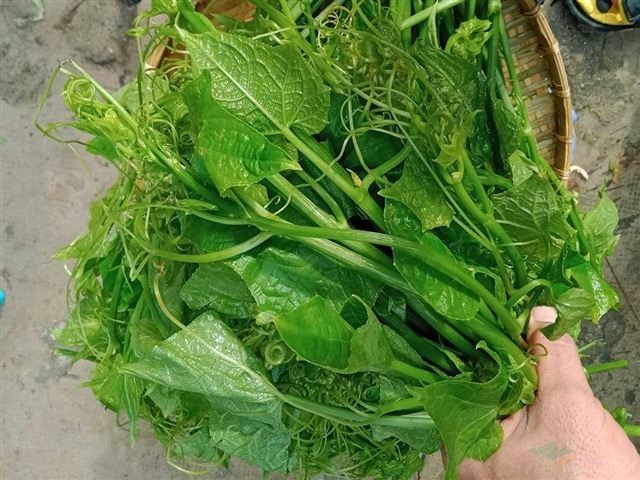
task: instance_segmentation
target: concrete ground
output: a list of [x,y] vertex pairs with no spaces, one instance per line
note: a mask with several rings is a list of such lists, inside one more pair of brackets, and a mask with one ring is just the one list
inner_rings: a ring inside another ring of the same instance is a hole
[[[85,166],[69,147],[43,138],[33,127],[34,109],[48,77],[59,61],[74,57],[109,88],[115,89],[133,76],[135,44],[124,36],[136,11],[113,0],[0,0],[0,154],[1,200],[0,287],[6,292],[6,302],[0,311],[1,373],[0,479],[180,479],[188,477],[166,464],[163,449],[143,432],[135,449],[128,447],[128,433],[117,427],[113,415],[99,406],[88,390],[77,387],[90,371],[85,363],[72,366],[66,360],[52,356],[52,328],[66,320],[66,275],[62,265],[50,259],[55,251],[71,241],[85,226],[88,202],[104,190],[114,173],[106,163],[90,159]],[[547,11],[563,50],[579,117],[576,162],[590,173],[589,181],[576,181],[583,205],[592,205],[604,177],[612,176],[610,191],[620,210],[620,245],[608,263],[608,276],[622,295],[621,311],[608,314],[599,327],[584,328],[583,340],[602,339],[606,345],[593,350],[588,361],[628,358],[630,368],[593,378],[594,389],[607,406],[625,405],[640,422],[640,318],[640,288],[640,151],[640,31],[604,34],[578,25],[560,4]],[[219,470],[207,478],[259,479],[260,471],[235,463],[230,470]],[[61,87],[58,83],[44,113],[45,122],[68,118],[57,93]],[[434,460],[432,469],[423,473],[422,478],[433,478],[438,468]]]

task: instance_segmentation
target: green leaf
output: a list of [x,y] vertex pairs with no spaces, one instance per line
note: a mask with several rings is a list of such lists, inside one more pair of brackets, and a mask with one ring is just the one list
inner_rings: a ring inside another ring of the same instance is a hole
[[536,175],[532,175],[524,182],[510,190],[493,197],[496,218],[515,243],[528,264],[539,269],[540,265],[558,256],[565,242],[575,232],[566,221],[569,211],[569,206],[561,201],[556,194],[548,181]]
[[246,318],[251,317],[255,302],[243,279],[230,267],[222,263],[207,263],[201,265],[187,281],[180,291],[180,295],[189,308],[196,310],[204,308],[210,308],[235,318]]
[[261,184],[257,183],[243,188],[243,190],[249,197],[260,205],[265,206],[269,201],[269,194],[267,188]]
[[138,413],[144,389],[143,380],[121,372],[120,368],[125,364],[122,355],[118,354],[111,360],[105,360],[98,364],[93,373],[92,379],[89,383],[97,399],[107,407],[117,413],[124,411],[129,422],[130,442],[132,446],[136,443]]
[[354,331],[347,321],[330,308],[327,301],[319,297],[314,297],[308,302],[294,310],[276,317],[275,324],[282,339],[299,357],[312,363],[344,373],[351,373],[367,371],[385,371],[390,368],[393,355],[389,342],[378,320],[370,309],[365,306],[367,310],[367,320],[365,324]]
[[209,418],[210,439],[215,447],[232,456],[237,457],[259,467],[268,472],[279,472],[288,473],[295,467],[298,459],[296,454],[292,450],[290,433],[283,425],[275,426],[263,423],[254,419],[225,412],[220,412],[213,408]]
[[453,210],[449,205],[441,188],[422,162],[416,155],[411,155],[405,161],[402,177],[394,185],[379,192],[381,196],[399,201],[408,207],[422,223],[422,232],[436,227],[449,225],[453,217]]
[[367,319],[366,323],[355,331],[351,340],[351,346],[347,372],[344,373],[370,371],[385,372],[389,369],[394,358],[392,348],[387,335],[381,324],[371,309],[363,302],[367,312]]
[[86,233],[78,239],[66,247],[57,252],[53,257],[57,260],[80,259],[85,260],[107,256],[117,243],[117,237],[114,231],[110,228],[111,224],[107,219],[107,215],[105,205],[109,203],[115,197],[119,195],[118,185],[113,185],[105,198],[92,202],[89,207],[89,220]]
[[595,261],[597,265],[602,264],[603,259],[612,253],[620,237],[614,234],[619,218],[617,209],[615,203],[608,197],[604,191],[600,191],[600,199],[595,208],[590,211],[584,216],[583,223],[585,235],[590,243],[595,256]]
[[516,150],[507,158],[510,166],[512,179],[514,186],[518,186],[527,180],[528,178],[537,173],[537,168],[533,162],[520,150]]
[[56,339],[58,343],[66,347],[73,347],[88,348],[94,351],[107,352],[110,341],[108,328],[103,323],[103,319],[109,318],[109,310],[102,302],[98,302],[97,298],[90,296],[82,299],[72,310],[66,323],[62,329],[56,332]]
[[492,428],[486,436],[480,439],[473,445],[471,447],[468,453],[470,457],[474,458],[479,461],[484,462],[489,459],[494,452],[499,448],[502,443],[504,432],[501,426],[495,423]]
[[205,313],[154,348],[150,355],[139,361],[123,367],[123,371],[177,390],[199,393],[206,396],[224,399],[224,403],[230,406],[239,401],[262,404],[274,409],[279,403],[275,388],[266,377],[261,362],[246,349],[229,327],[210,313]]
[[163,13],[170,15],[174,15],[178,12],[177,7],[175,0],[151,0],[151,4],[149,14],[157,15]]
[[359,298],[354,295],[349,299],[347,301],[340,312],[340,316],[344,319],[355,329],[356,329],[362,326],[366,323],[368,316],[368,312],[366,307]]
[[252,127],[223,109],[212,95],[211,75],[205,69],[197,79],[183,87],[183,98],[188,107],[192,122],[192,133],[194,145],[193,161],[197,169],[203,172],[222,194],[230,187],[251,185],[267,177],[288,169],[299,169],[298,164],[287,155],[285,151],[274,145],[263,135]]
[[[463,138],[468,139],[466,146],[473,164],[478,165],[489,163],[493,156],[493,141],[486,112],[487,96],[487,83],[481,71],[476,65],[456,56],[426,45],[420,41],[415,43],[411,50],[411,55],[423,66],[432,86],[442,99],[446,99],[446,108],[455,117],[456,123],[448,122],[444,132],[430,125],[421,133],[430,138],[431,155],[438,156],[439,149],[433,151],[434,143],[445,145],[445,153],[439,160],[444,164],[452,162],[454,153],[461,151],[459,145]],[[435,116],[440,116],[442,107],[434,104],[431,108],[436,112]],[[433,122],[442,121],[436,117]]]
[[382,325],[383,330],[395,358],[408,364],[419,367],[424,367],[425,364],[421,357],[400,334],[397,333],[393,330],[385,325]]
[[408,445],[422,453],[427,454],[435,453],[440,447],[442,442],[439,432],[436,428],[413,427],[397,426],[386,426],[372,425],[373,438],[377,441],[383,441],[391,437],[395,437]]
[[275,322],[278,332],[285,343],[301,358],[312,363],[337,370],[343,370],[348,367],[351,348],[351,342],[354,335],[354,329],[319,296],[315,296],[306,303],[291,311],[277,316]]
[[496,128],[500,144],[500,151],[503,158],[508,159],[518,150],[522,149],[524,142],[524,138],[523,129],[520,123],[521,122],[515,111],[507,106],[501,99],[495,99],[492,103],[493,118]]
[[624,407],[618,407],[611,411],[610,412],[611,414],[614,419],[620,426],[624,427],[630,415]]
[[[480,299],[465,287],[402,250],[394,248],[394,265],[411,286],[419,293],[422,298],[438,312],[450,318],[460,320],[471,320],[476,314],[480,305]],[[392,234],[417,240],[427,253],[438,255],[456,266],[459,262],[437,236],[430,232],[422,233],[417,218],[403,205],[392,200],[387,200],[384,213],[387,226]]]
[[421,388],[411,388],[411,390],[420,401],[433,420],[441,435],[447,452],[446,480],[453,480],[457,478],[457,470],[460,462],[473,453],[474,457],[486,459],[497,449],[495,425],[503,394],[508,384],[508,376],[501,370],[490,382],[481,383],[455,379],[446,380]]
[[317,295],[324,297],[337,314],[353,294],[357,295],[369,304],[374,301],[380,285],[367,279],[351,269],[346,268],[319,254],[297,243],[281,241],[266,249],[254,258],[246,256],[228,263],[244,279],[257,303],[260,312],[269,312],[276,314],[288,312],[305,303]]
[[190,433],[183,437],[176,435],[172,438],[170,446],[172,454],[179,458],[192,459],[202,462],[218,465],[223,464],[227,459],[227,455],[218,448],[215,441],[212,438],[208,428],[201,428],[192,433]]
[[170,332],[175,334],[175,325],[168,321],[168,325],[159,326],[158,322],[154,322],[149,316],[142,315],[131,321],[129,325],[130,339],[130,345],[135,355],[139,358],[144,358],[152,352],[153,348],[160,344],[164,339],[161,329],[171,329]]
[[329,91],[316,71],[312,69],[296,48],[288,45],[274,47],[257,40],[218,31],[197,35],[181,31],[181,36],[196,68],[201,71],[206,69],[211,73],[213,94],[218,103],[230,112],[265,134],[280,133],[295,125],[310,134],[319,133],[326,125],[329,105]]
[[592,295],[593,299],[593,306],[589,317],[593,323],[597,323],[602,316],[612,308],[618,308],[619,304],[619,298],[616,292],[604,278],[602,274],[594,268],[592,264],[584,259],[581,255],[574,253],[565,260],[565,267],[570,278],[577,283],[580,288]]
[[328,121],[321,133],[323,137],[328,139],[334,148],[340,149],[349,132],[349,118],[347,105],[349,101],[348,97],[342,94],[331,91],[330,94],[328,110]]
[[96,136],[92,140],[88,142],[86,148],[88,153],[101,156],[109,160],[116,160],[118,157],[118,153],[116,148],[113,142],[107,138],[102,136]]
[[156,383],[152,383],[149,389],[147,390],[146,395],[161,411],[163,416],[166,418],[174,414],[181,404],[180,392]]
[[193,244],[201,252],[215,252],[230,248],[249,239],[254,236],[259,232],[256,228],[248,226],[237,226],[223,225],[211,222],[195,216],[191,215],[182,218],[182,235],[185,239]]
[[376,131],[369,130],[356,136],[352,141],[352,145],[357,141],[358,147],[357,151],[354,145],[349,146],[350,151],[341,162],[346,168],[361,170],[362,164],[358,155],[358,149],[365,165],[370,169],[374,169],[400,152],[403,143],[393,136],[388,134]]
[[568,333],[577,338],[579,325],[582,320],[591,317],[594,307],[595,302],[593,294],[587,291],[577,288],[569,288],[563,285],[555,284],[554,289],[560,290],[555,292],[552,298],[552,306],[556,309],[558,316],[555,323],[544,328],[542,330],[549,339],[554,340],[560,338],[563,334]]

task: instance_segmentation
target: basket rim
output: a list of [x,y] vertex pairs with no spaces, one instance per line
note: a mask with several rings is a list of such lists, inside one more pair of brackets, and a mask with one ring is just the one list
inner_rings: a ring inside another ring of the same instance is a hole
[[555,172],[566,185],[569,173],[574,135],[570,91],[568,77],[561,54],[559,44],[540,6],[536,0],[517,0],[522,15],[528,18],[530,25],[537,35],[539,43],[539,48],[549,71],[551,93],[554,98],[556,127],[555,135],[556,151],[552,166]]

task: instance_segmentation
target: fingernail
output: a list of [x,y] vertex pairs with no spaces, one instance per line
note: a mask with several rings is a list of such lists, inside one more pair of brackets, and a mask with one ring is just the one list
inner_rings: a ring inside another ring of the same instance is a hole
[[557,313],[552,307],[544,306],[540,306],[532,309],[531,314],[531,320],[537,323],[545,324],[546,325],[555,323],[557,317]]

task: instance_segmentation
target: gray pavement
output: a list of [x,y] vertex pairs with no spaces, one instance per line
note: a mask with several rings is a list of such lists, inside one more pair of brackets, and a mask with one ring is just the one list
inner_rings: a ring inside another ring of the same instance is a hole
[[[116,89],[134,75],[135,43],[124,35],[137,10],[112,0],[0,0],[0,286],[6,293],[6,304],[0,311],[1,420],[0,429],[0,479],[22,479],[177,479],[190,478],[167,464],[164,451],[144,429],[134,450],[128,445],[128,432],[118,427],[112,413],[104,410],[88,390],[77,387],[88,376],[89,368],[86,364],[71,365],[66,359],[52,356],[52,329],[64,322],[67,309],[65,298],[67,277],[62,265],[50,257],[85,228],[88,202],[103,192],[115,173],[106,163],[88,157],[85,165],[70,147],[42,138],[33,125],[35,106],[48,77],[59,61],[74,57],[109,88]],[[640,119],[640,31],[602,34],[580,26],[558,4],[548,13],[560,41],[569,72],[576,109],[579,115],[576,162],[590,173],[589,181],[575,180],[584,205],[594,204],[598,187],[611,170],[615,176],[610,192],[620,209],[622,238],[615,254],[609,259],[607,275],[622,294],[622,310],[606,315],[600,328],[584,328],[584,341],[601,338],[606,344],[593,352],[590,361],[628,358],[630,368],[593,378],[593,386],[604,403],[611,406],[625,405],[640,422],[640,319],[640,288]],[[229,470],[220,469],[205,478],[260,479],[261,471],[234,462]],[[47,121],[69,118],[60,101],[58,84],[43,116]],[[420,478],[433,478],[439,469],[436,458]]]

